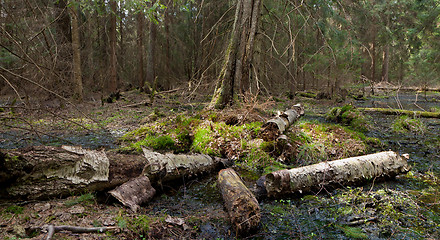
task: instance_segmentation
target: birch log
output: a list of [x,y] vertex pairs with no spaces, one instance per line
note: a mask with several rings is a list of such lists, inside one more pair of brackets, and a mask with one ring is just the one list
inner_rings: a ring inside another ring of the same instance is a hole
[[148,202],[155,195],[156,191],[151,185],[149,178],[146,176],[142,175],[129,181],[119,186],[115,189],[108,192],[113,196],[126,206],[127,206],[135,213],[137,212],[141,204]]
[[362,182],[379,178],[395,177],[397,175],[408,172],[410,168],[407,162],[406,156],[403,157],[392,151],[373,154],[321,163],[303,167],[287,170],[281,170],[273,172],[265,176],[265,181],[264,185],[269,197],[276,197],[288,194],[297,193],[318,189],[327,186],[333,186],[362,183]]
[[143,170],[143,174],[149,177],[151,181],[156,182],[156,181],[165,182],[181,179],[184,177],[193,177],[204,173],[211,172],[222,164],[222,160],[218,158],[211,158],[210,156],[203,154],[194,154],[188,155],[180,154],[178,155],[169,153],[165,154],[154,152],[144,148],[143,150],[144,156],[147,160],[147,163]]
[[299,104],[293,106],[293,108],[279,114],[275,117],[266,122],[262,127],[260,134],[261,138],[266,141],[272,141],[282,134],[296,121],[304,114],[304,108]]
[[258,202],[255,197],[244,184],[234,170],[230,168],[224,169],[219,172],[218,179],[219,187],[221,191],[229,217],[238,235],[242,235],[256,229],[260,223],[261,215]]

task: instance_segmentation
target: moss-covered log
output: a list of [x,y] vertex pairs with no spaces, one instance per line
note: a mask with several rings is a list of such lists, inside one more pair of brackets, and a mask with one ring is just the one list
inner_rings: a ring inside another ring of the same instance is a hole
[[219,171],[218,182],[223,198],[227,210],[232,224],[238,235],[244,235],[257,228],[261,219],[261,215],[258,202],[256,198],[244,184],[234,170],[230,168]]
[[358,110],[366,112],[377,112],[385,114],[394,115],[406,115],[418,117],[433,118],[440,118],[440,112],[434,112],[418,111],[404,110],[400,109],[384,108],[358,108]]
[[265,176],[265,181],[264,185],[269,197],[276,197],[289,194],[307,192],[305,191],[318,190],[327,186],[337,186],[353,184],[358,184],[369,180],[394,177],[399,174],[406,173],[410,168],[407,163],[407,159],[392,151],[373,154],[321,163],[303,167],[287,170],[281,170],[273,172]]
[[304,108],[299,104],[293,106],[293,108],[279,114],[275,117],[266,122],[262,127],[260,134],[261,138],[262,138],[266,141],[272,141],[282,134],[295,122],[304,114]]
[[155,195],[156,191],[152,186],[148,177],[143,175],[140,176],[129,181],[119,186],[115,189],[108,192],[126,206],[130,207],[131,210],[136,213],[140,207],[140,205],[149,201]]

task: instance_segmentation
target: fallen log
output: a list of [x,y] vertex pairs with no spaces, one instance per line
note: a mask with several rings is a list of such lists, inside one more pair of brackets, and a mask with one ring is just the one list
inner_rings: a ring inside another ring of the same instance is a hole
[[233,225],[235,230],[238,235],[243,235],[257,228],[261,219],[261,215],[258,202],[255,197],[244,184],[232,168],[220,170],[218,177],[218,182],[230,220]]
[[272,141],[282,134],[296,121],[304,114],[304,108],[299,104],[295,104],[293,108],[281,113],[278,113],[276,117],[272,118],[263,125],[260,132],[260,136],[263,140],[268,141]]
[[129,181],[119,186],[115,189],[108,192],[113,196],[126,206],[127,206],[135,213],[137,212],[141,204],[145,203],[152,199],[156,192],[156,191],[151,185],[149,178],[143,175],[140,176]]
[[45,146],[35,146],[22,149],[4,150],[0,154],[0,198],[35,199],[44,199],[67,196],[86,191],[107,191],[140,176],[143,172],[154,184],[158,181],[168,181],[195,176],[206,172],[210,172],[227,164],[222,158],[212,158],[207,155],[182,155],[151,153],[143,155],[137,155],[121,154],[108,151],[87,150],[80,147],[65,146],[61,147]]
[[208,155],[204,154],[196,154],[188,155],[180,154],[178,155],[169,153],[163,154],[151,151],[143,147],[144,158],[148,161],[143,170],[143,174],[149,177],[150,180],[154,182],[166,182],[186,178],[191,178],[191,177],[210,172],[227,163],[222,159],[218,158],[212,158]]
[[42,228],[47,228],[48,233],[47,234],[46,240],[48,240],[52,239],[53,235],[58,232],[65,231],[69,231],[73,233],[105,233],[105,232],[118,229],[117,227],[80,227],[64,225],[60,226],[49,225],[49,226]]
[[440,112],[434,112],[418,111],[404,110],[400,109],[384,108],[358,108],[358,110],[366,112],[377,112],[390,115],[407,115],[416,117],[435,118],[440,118]]
[[370,180],[395,177],[397,175],[408,172],[410,168],[407,162],[407,154],[403,157],[392,151],[388,151],[367,155],[320,163],[308,166],[286,170],[279,170],[266,175],[264,185],[266,191],[269,197],[277,197],[288,194],[299,193],[315,190],[319,190],[327,186],[336,186],[352,184],[358,184]]

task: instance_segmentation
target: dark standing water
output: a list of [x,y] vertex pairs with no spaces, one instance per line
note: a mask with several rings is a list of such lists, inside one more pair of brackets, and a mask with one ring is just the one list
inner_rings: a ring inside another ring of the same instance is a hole
[[[380,214],[388,214],[385,208],[375,213],[364,212],[361,216],[350,213],[350,208],[354,205],[362,206],[368,199],[359,198],[354,202],[342,203],[337,199],[358,192],[365,192],[369,198],[373,198],[380,202],[386,194],[379,196],[373,192],[384,190],[389,195],[411,191],[423,191],[430,186],[413,184],[406,179],[370,184],[357,188],[343,188],[328,192],[324,191],[318,195],[305,195],[299,198],[285,198],[276,200],[266,199],[260,201],[262,212],[262,222],[258,231],[247,239],[351,239],[365,237],[372,239],[424,239],[428,236],[412,227],[421,219],[425,222],[423,226],[435,232],[440,225],[440,216],[421,210],[426,216],[421,217],[414,213],[414,221],[408,220],[407,214],[398,223],[389,225],[385,229],[375,221],[349,226],[342,224],[349,218],[358,218],[363,219]],[[148,214],[164,214],[181,217],[188,220],[194,217],[198,227],[198,239],[236,239],[235,234],[227,220],[223,207],[223,202],[216,185],[216,176],[208,176],[203,179],[188,181],[182,185],[168,186],[167,194],[158,196],[150,203],[145,206]],[[440,175],[440,119],[421,119],[427,126],[427,131],[422,135],[410,134],[397,134],[391,131],[391,124],[398,117],[372,113],[371,118],[374,128],[366,135],[379,138],[387,145],[386,149],[377,149],[377,151],[390,149],[402,153],[407,153],[411,155],[410,163],[415,173],[424,173],[430,171]],[[412,94],[403,94],[384,98],[374,98],[364,101],[354,102],[357,107],[388,107],[414,110],[428,109],[440,107],[440,94],[427,96]],[[60,136],[70,142],[91,148],[103,147],[110,148],[114,146],[114,140],[117,135],[106,132],[98,134]],[[21,147],[37,142],[60,143],[56,139],[49,136],[41,137],[35,142],[36,136],[25,138],[18,132],[0,133],[0,148],[8,148]],[[324,122],[324,118],[306,115],[305,118]],[[405,204],[412,204],[412,200],[408,200]],[[405,212],[404,208],[395,211]],[[253,183],[248,183],[249,187],[253,187]]]

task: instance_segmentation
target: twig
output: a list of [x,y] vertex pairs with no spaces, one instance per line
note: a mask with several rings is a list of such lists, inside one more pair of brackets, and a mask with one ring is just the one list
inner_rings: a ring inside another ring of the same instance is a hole
[[[52,239],[53,235],[58,232],[65,231],[69,231],[73,233],[103,233],[111,230],[115,230],[119,228],[117,227],[89,227],[91,228],[84,227],[80,227],[65,225],[60,226],[48,225],[47,228],[48,232],[46,240],[48,240]],[[45,228],[44,226],[43,229]]]

